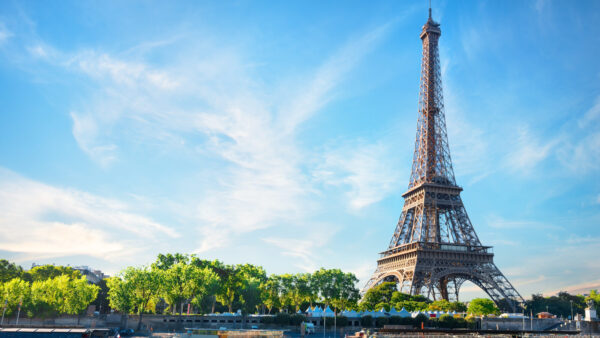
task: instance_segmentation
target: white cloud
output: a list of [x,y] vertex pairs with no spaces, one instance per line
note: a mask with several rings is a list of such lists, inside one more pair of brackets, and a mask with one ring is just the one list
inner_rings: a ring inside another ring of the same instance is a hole
[[[113,259],[126,256],[146,246],[148,241],[154,240],[157,236],[178,237],[178,233],[172,229],[131,211],[128,205],[117,200],[104,198],[80,191],[55,187],[22,177],[5,169],[0,169],[0,250],[46,257],[50,256],[55,257],[78,255],[87,255],[100,258]],[[131,233],[136,239],[122,240],[122,233]]]
[[324,159],[315,172],[316,177],[326,184],[347,186],[351,189],[346,193],[349,206],[354,209],[360,209],[380,201],[390,194],[399,190],[407,174],[400,170],[394,151],[382,142],[374,143],[367,143],[359,141],[344,145],[336,149],[329,149],[324,155]]
[[596,99],[595,103],[584,115],[580,120],[579,118],[578,124],[580,128],[585,128],[590,126],[590,124],[596,121],[600,118],[600,97],[599,95]]
[[0,24],[0,46],[1,46],[13,36],[13,35],[5,26],[1,21]]
[[116,154],[117,146],[113,144],[95,144],[95,140],[97,139],[98,129],[97,123],[95,119],[88,115],[79,114],[75,112],[70,113],[73,123],[72,133],[77,143],[82,150],[104,167],[106,167],[116,160]]
[[497,229],[501,229],[505,230],[512,229],[547,229],[562,230],[563,228],[555,225],[537,221],[527,220],[509,220],[499,216],[495,215],[491,215],[486,218],[486,223],[491,227]]
[[[221,158],[226,164],[210,173],[215,176],[204,189],[202,197],[191,202],[195,205],[193,218],[200,235],[197,252],[203,252],[227,245],[231,238],[249,232],[281,224],[300,224],[316,206],[311,197],[315,191],[315,182],[303,166],[305,153],[297,146],[295,129],[335,97],[334,89],[387,32],[387,25],[383,25],[344,44],[312,73],[307,73],[303,86],[274,95],[257,81],[241,51],[214,47],[197,51],[194,46],[185,46],[172,65],[156,66],[144,61],[142,55],[134,58],[87,50],[68,56],[62,55],[63,60],[56,63],[86,75],[95,81],[99,88],[89,100],[72,111],[73,135],[81,149],[97,162],[106,167],[119,160],[123,148],[132,141],[147,144],[151,140],[160,140],[159,145],[168,148],[175,145],[197,150],[204,155]],[[144,51],[163,47],[159,44]],[[370,200],[377,200],[371,196],[366,196]]]
[[470,183],[474,183],[484,178],[492,173],[492,162],[490,158],[490,148],[487,133],[480,127],[471,122],[464,115],[457,98],[453,91],[451,86],[445,86],[446,112],[448,140],[454,169],[457,176],[468,177]]
[[528,174],[532,173],[535,168],[551,154],[554,148],[559,142],[559,138],[555,138],[545,142],[540,141],[535,135],[533,135],[527,126],[520,126],[516,128],[516,135],[510,146],[510,148],[515,150],[509,153],[505,158],[505,167],[510,171],[514,173]]

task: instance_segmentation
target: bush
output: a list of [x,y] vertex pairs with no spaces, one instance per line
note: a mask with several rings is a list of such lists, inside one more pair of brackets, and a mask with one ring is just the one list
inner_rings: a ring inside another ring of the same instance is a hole
[[391,316],[390,318],[389,316],[389,320],[388,324],[395,325],[414,325],[414,319],[411,317],[405,317],[395,316]]
[[299,325],[304,321],[306,321],[306,317],[304,315],[298,314],[294,314],[289,317],[289,322],[290,324],[295,326]]
[[388,324],[389,322],[389,318],[385,317],[377,317],[376,320],[376,327],[383,327],[383,326]]
[[452,328],[456,327],[456,323],[455,318],[448,314],[444,314],[440,316],[438,320],[438,324],[440,328]]
[[366,327],[371,327],[373,324],[373,318],[369,315],[361,317],[360,323],[361,321],[361,326]]
[[344,316],[337,316],[336,318],[337,326],[340,327],[344,327],[348,325],[348,319]]
[[421,327],[421,323],[423,323],[424,326],[427,326],[429,322],[430,319],[425,315],[421,313],[422,314],[418,314],[413,320],[413,325],[419,327],[419,328]]
[[466,327],[470,329],[477,329],[477,319],[473,317],[468,317],[465,319],[466,325]]
[[467,328],[467,323],[464,318],[455,318],[455,328]]
[[262,324],[273,324],[275,319],[275,316],[263,316],[262,319]]
[[279,313],[275,316],[274,321],[274,323],[280,325],[290,325],[291,316],[289,314],[285,313]]

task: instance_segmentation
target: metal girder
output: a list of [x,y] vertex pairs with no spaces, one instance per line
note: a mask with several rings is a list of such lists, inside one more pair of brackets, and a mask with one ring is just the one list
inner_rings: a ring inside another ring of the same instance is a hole
[[403,195],[405,202],[401,215],[387,250],[381,253],[376,270],[363,289],[362,293],[385,280],[397,280],[399,290],[415,295],[420,294],[435,300],[439,299],[458,300],[460,288],[465,281],[470,281],[484,290],[498,306],[515,312],[523,298],[494,264],[490,247],[482,246],[469,218],[460,196],[462,189],[456,185],[447,137],[442,88],[438,42],[441,35],[440,25],[432,20],[431,15],[421,31],[423,47],[418,120],[411,175],[407,192]]

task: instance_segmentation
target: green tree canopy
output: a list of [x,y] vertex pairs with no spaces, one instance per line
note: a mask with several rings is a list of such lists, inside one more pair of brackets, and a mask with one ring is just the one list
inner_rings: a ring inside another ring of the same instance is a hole
[[489,299],[485,298],[475,298],[469,302],[468,307],[466,311],[474,315],[480,315],[499,314],[500,312],[493,301]]
[[18,278],[22,276],[23,270],[21,266],[15,264],[8,261],[4,259],[0,259],[0,284],[7,282],[14,278]]
[[23,273],[23,279],[31,282],[48,280],[60,276],[65,275],[72,279],[78,279],[82,276],[80,272],[70,267],[63,266],[47,265],[34,266],[31,270],[30,270]]
[[376,309],[376,305],[381,303],[385,303],[389,304],[392,299],[392,297],[396,291],[396,283],[392,282],[384,282],[374,287],[373,287],[366,292],[360,305],[361,309],[371,311]]

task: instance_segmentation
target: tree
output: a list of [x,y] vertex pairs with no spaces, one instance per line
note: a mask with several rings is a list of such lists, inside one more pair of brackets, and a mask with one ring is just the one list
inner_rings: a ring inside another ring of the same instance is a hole
[[410,312],[415,311],[425,311],[428,307],[428,303],[409,300],[405,300],[407,301],[400,301],[396,303],[395,304],[396,309],[400,310],[400,309],[404,308],[408,311]]
[[213,297],[220,289],[220,278],[213,270],[208,267],[201,268],[195,265],[190,265],[190,279],[186,284],[186,295],[189,297],[190,301],[195,307],[200,308],[203,301],[208,296]]
[[119,277],[112,277],[107,280],[107,284],[109,289],[108,296],[110,307],[116,310],[126,314],[131,312],[135,307],[133,296],[133,293],[131,289],[131,284],[125,282]]
[[345,309],[351,306],[355,306],[359,298],[359,290],[355,287],[358,280],[354,274],[350,273],[344,273],[340,271],[335,275],[338,277],[337,282],[338,284],[337,293],[332,300],[332,303],[336,309]]
[[396,283],[392,282],[384,282],[374,287],[373,287],[366,292],[360,305],[361,309],[368,310],[370,311],[375,310],[376,305],[383,303],[387,303],[389,304],[396,289]]
[[59,314],[80,314],[88,307],[90,303],[94,301],[98,293],[99,287],[88,283],[86,277],[82,277],[78,279],[71,279],[65,274],[49,280],[56,284],[56,288],[62,296],[62,301],[57,302]]
[[253,313],[261,302],[261,294],[260,287],[261,283],[259,279],[254,277],[251,277],[243,280],[242,286],[243,285],[240,291],[240,296],[239,298],[242,305],[242,313],[245,315]]
[[470,313],[474,315],[480,315],[499,314],[500,311],[492,300],[484,298],[475,298],[469,302],[467,310]]
[[3,284],[3,292],[1,302],[3,305],[6,300],[7,304],[7,309],[6,313],[10,315],[11,314],[18,309],[19,303],[22,302],[23,306],[27,307],[30,302],[30,293],[31,291],[29,283],[19,278],[14,278],[9,281]]
[[20,278],[23,272],[22,267],[8,261],[4,259],[0,259],[0,284],[5,283],[15,278]]
[[526,312],[532,312],[535,314],[542,312],[548,311],[558,316],[566,318],[571,316],[571,305],[572,303],[573,313],[583,313],[586,306],[584,297],[579,295],[571,295],[566,292],[559,292],[557,295],[549,297],[543,297],[541,294],[533,295],[531,299],[526,301],[525,308]]
[[70,267],[50,265],[41,265],[34,267],[30,270],[23,273],[23,279],[30,282],[41,281],[52,279],[59,276],[66,275],[70,279],[78,279],[82,276],[80,272]]
[[145,311],[150,300],[158,294],[160,289],[160,281],[158,273],[149,269],[146,267],[137,268],[129,267],[124,270],[121,274],[125,284],[127,282],[131,298],[132,307],[136,309],[139,316],[137,330],[140,330],[144,311]]
[[228,312],[233,312],[232,306],[237,292],[242,286],[242,277],[239,270],[236,266],[226,266],[224,270],[226,271],[225,275],[225,279],[222,279],[222,288],[216,298],[220,302],[228,307]]
[[466,305],[460,302],[450,302],[447,300],[438,300],[440,301],[435,301],[429,304],[427,308],[427,310],[436,311],[445,311],[447,312],[452,311],[461,312],[465,312],[467,309]]
[[49,317],[58,313],[56,304],[59,300],[56,298],[58,297],[56,287],[52,280],[43,280],[39,281],[36,281],[31,284],[31,306],[30,310],[32,315],[36,315],[42,317]]
[[271,275],[261,286],[261,297],[263,302],[267,308],[269,315],[274,307],[280,308],[281,304],[281,299],[280,295],[281,289],[281,278],[277,275]]
[[190,260],[190,256],[185,254],[177,253],[173,254],[167,253],[169,254],[159,254],[156,261],[152,265],[153,269],[163,270],[167,270],[177,263],[182,263],[187,265]]
[[177,304],[181,304],[180,311],[182,313],[183,303],[184,301],[189,298],[190,288],[188,284],[191,283],[192,271],[195,267],[187,265],[184,261],[179,261],[165,270],[160,270],[161,282],[161,293],[164,299],[171,309],[172,313],[175,313]]
[[598,290],[594,289],[592,290],[590,290],[590,294],[586,297],[585,298],[586,301],[591,300],[594,302],[595,306],[600,306],[600,293],[598,293]]

